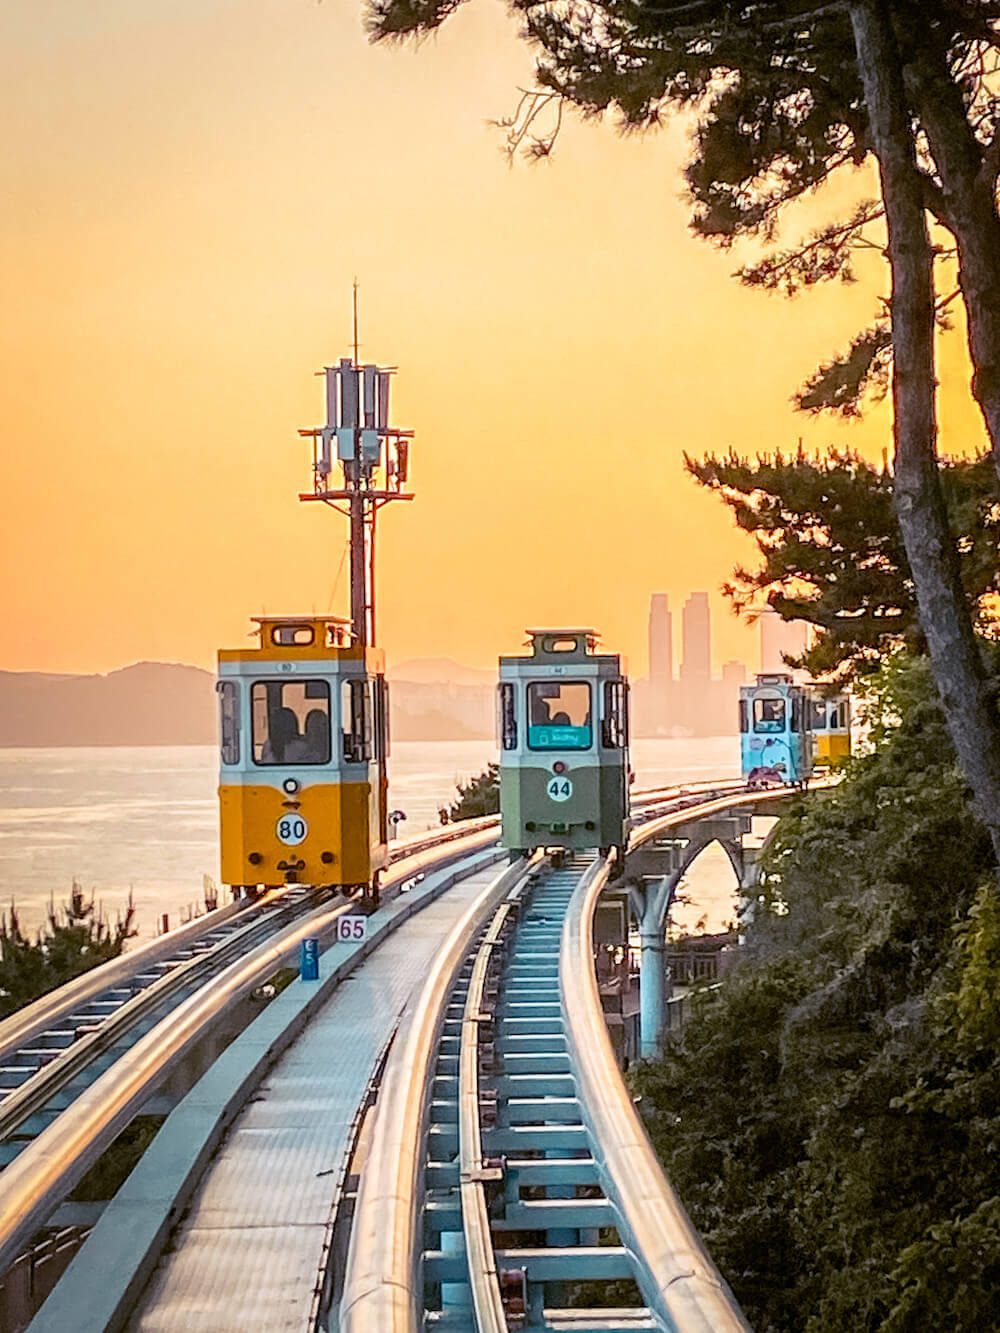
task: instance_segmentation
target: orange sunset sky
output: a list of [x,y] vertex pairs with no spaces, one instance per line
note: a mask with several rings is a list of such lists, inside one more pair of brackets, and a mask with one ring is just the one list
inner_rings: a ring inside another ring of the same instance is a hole
[[[308,446],[295,432],[322,420],[322,385],[313,372],[349,349],[351,278],[361,281],[363,357],[398,366],[394,418],[417,431],[412,470],[417,502],[387,511],[380,536],[380,637],[391,659],[443,655],[483,667],[517,646],[527,623],[591,623],[643,673],[649,592],[713,591],[715,657],[756,660],[756,636],[733,617],[716,591],[735,561],[750,554],[721,505],[682,473],[682,452],[853,442],[876,457],[889,440],[887,405],[854,427],[796,416],[788,398],[807,373],[869,320],[882,275],[872,266],[856,286],[823,289],[794,304],[739,288],[730,275],[737,262],[689,234],[680,176],[688,129],[679,123],[649,137],[621,139],[610,124],[567,122],[551,162],[508,167],[489,119],[510,111],[533,63],[501,4],[476,0],[422,47],[369,47],[358,0],[34,0],[0,7],[0,332],[3,366],[0,399],[0,544],[4,597],[0,669],[102,672],[142,658],[211,664],[217,645],[242,643],[251,613],[345,608],[344,521],[295,499],[309,483]],[[956,452],[980,441],[957,332],[943,346],[943,444]],[[792,226],[805,229],[827,215],[828,196],[801,209]],[[845,200],[866,192],[861,179],[841,187]]]

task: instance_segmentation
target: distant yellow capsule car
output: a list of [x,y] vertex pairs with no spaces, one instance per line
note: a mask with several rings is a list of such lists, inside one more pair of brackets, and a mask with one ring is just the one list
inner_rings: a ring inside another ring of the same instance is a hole
[[387,863],[387,800],[388,702],[382,652],[353,645],[346,621],[332,617],[256,617],[258,644],[246,649],[219,650],[217,687],[220,713],[220,829],[222,881],[236,888],[266,888],[291,883],[377,890],[378,876]]
[[850,725],[851,721],[850,696],[844,693],[826,696],[816,690],[812,702],[812,728],[814,739],[814,762],[816,766],[832,766],[851,755],[852,750]]

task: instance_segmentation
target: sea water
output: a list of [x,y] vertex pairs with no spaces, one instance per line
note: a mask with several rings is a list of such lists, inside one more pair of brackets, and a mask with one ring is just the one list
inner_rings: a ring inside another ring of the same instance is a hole
[[[95,896],[113,919],[133,894],[141,936],[155,934],[165,913],[173,926],[203,903],[205,877],[218,878],[217,797],[217,753],[214,747],[181,747],[0,749],[0,910],[15,902],[23,926],[33,929],[44,920],[50,900],[64,902],[74,879]],[[456,798],[456,784],[480,773],[497,754],[490,740],[453,742],[395,742],[390,761],[390,805],[407,813],[399,831],[408,835],[439,826],[438,810]],[[734,737],[637,740],[630,751],[638,788],[735,776],[738,772],[738,744]],[[734,915],[735,880],[724,854],[715,846],[699,858],[684,887],[692,905],[681,914],[692,925],[703,918],[706,930],[721,929]]]

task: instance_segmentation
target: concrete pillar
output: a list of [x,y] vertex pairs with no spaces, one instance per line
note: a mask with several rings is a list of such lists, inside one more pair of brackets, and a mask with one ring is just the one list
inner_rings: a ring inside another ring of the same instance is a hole
[[665,942],[658,930],[652,931],[640,929],[640,1012],[639,1055],[641,1059],[652,1059],[661,1053],[661,1040],[665,1017],[666,998],[665,991]]
[[763,848],[744,848],[742,850],[742,871],[740,875],[738,906],[738,920],[742,928],[752,926],[756,910],[760,872],[759,861]]
[[662,1033],[666,1017],[665,934],[666,911],[676,876],[671,875],[646,882],[633,890],[632,899],[639,926],[640,944],[639,1058],[654,1059],[661,1051]]

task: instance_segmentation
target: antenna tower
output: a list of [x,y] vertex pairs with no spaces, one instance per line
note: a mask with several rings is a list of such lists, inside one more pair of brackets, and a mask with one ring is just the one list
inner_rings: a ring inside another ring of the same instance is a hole
[[394,500],[413,500],[413,494],[405,489],[408,478],[410,441],[414,432],[389,425],[390,382],[395,368],[359,363],[358,320],[358,285],[356,279],[353,288],[353,358],[341,358],[336,365],[323,368],[326,390],[326,425],[298,431],[300,436],[313,439],[313,490],[299,495],[301,501],[323,502],[349,517],[351,623],[355,642],[365,648],[376,644],[375,564],[377,515],[380,509]]

